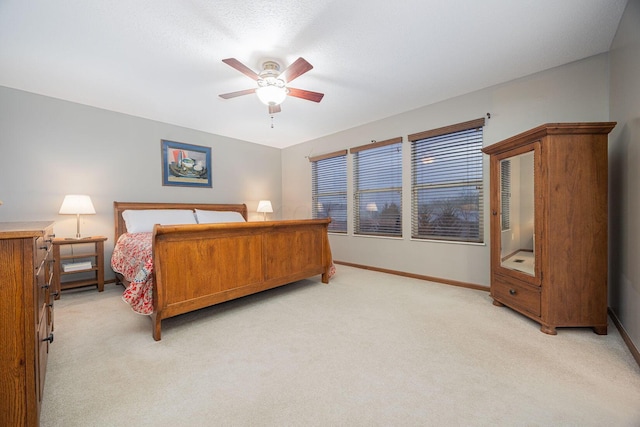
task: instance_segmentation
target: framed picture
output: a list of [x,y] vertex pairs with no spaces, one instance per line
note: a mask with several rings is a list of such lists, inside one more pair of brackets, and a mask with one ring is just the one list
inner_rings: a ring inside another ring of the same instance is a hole
[[163,181],[163,186],[212,187],[211,160],[211,148],[165,140],[161,140],[161,153],[162,159]]

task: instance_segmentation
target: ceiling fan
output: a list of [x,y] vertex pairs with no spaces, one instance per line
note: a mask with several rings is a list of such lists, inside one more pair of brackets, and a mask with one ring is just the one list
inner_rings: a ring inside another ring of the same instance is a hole
[[262,65],[263,70],[258,74],[234,58],[222,59],[223,62],[234,68],[257,82],[257,87],[253,88],[219,95],[221,98],[228,99],[249,94],[256,93],[259,99],[269,107],[269,114],[277,113],[281,111],[280,104],[285,100],[287,96],[291,96],[315,102],[320,102],[325,94],[289,87],[287,85],[296,78],[305,73],[314,67],[302,57],[300,57],[288,67],[284,71],[280,72],[280,64],[272,60],[265,61]]

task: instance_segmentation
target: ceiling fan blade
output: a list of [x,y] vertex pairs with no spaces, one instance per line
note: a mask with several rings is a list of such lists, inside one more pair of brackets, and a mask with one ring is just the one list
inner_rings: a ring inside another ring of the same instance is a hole
[[243,64],[235,58],[229,58],[221,60],[225,63],[239,71],[247,76],[252,79],[257,81],[259,77],[258,74]]
[[280,105],[275,105],[271,106],[270,104],[269,109],[269,114],[272,114],[276,113],[281,112],[281,108]]
[[313,66],[303,58],[301,56],[278,76],[288,83],[292,81],[296,78],[310,70],[313,69]]
[[320,102],[325,94],[316,92],[299,89],[288,87],[288,95],[291,96],[296,97],[315,102]]
[[218,95],[222,98],[227,99],[228,99],[244,95],[255,93],[256,89],[257,88],[252,88],[254,89],[247,89],[245,90],[228,93]]

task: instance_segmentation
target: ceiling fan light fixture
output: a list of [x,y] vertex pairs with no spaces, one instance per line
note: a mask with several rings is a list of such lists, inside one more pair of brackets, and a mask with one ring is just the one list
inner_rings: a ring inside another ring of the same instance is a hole
[[221,60],[226,64],[239,71],[256,82],[258,87],[244,90],[221,94],[219,96],[224,99],[228,99],[250,94],[256,93],[260,101],[268,106],[269,114],[277,113],[281,111],[280,104],[289,96],[315,102],[320,102],[325,94],[311,91],[293,88],[287,88],[287,84],[313,68],[304,58],[300,57],[280,73],[280,66],[276,61],[270,60],[263,62],[262,66],[263,70],[258,73],[255,72],[235,58],[228,58]]
[[281,104],[285,100],[287,96],[287,91],[286,87],[282,86],[274,85],[265,85],[267,86],[262,86],[257,89],[256,93],[261,102],[268,106],[273,106]]

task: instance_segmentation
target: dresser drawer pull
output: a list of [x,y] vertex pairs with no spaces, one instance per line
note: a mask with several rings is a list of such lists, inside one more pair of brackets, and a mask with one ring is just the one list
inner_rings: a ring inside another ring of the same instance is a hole
[[509,292],[509,294],[513,296],[514,295],[516,295],[516,290],[514,289],[510,289]]
[[45,341],[49,341],[49,343],[53,343],[54,339],[54,337],[53,333],[50,333],[48,337],[41,340],[44,342]]
[[51,293],[51,296],[55,297],[53,298],[58,297],[59,293],[59,291],[54,291],[56,292]]
[[50,284],[48,283],[46,283],[40,286],[42,287],[40,288],[44,289],[48,289],[50,288]]

